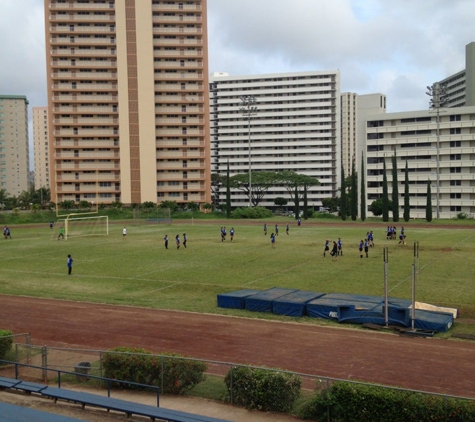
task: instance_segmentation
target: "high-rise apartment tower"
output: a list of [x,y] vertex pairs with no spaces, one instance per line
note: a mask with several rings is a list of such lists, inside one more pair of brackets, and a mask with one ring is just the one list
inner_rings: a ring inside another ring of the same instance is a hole
[[16,95],[0,95],[0,189],[4,189],[8,196],[18,196],[24,191],[29,190],[29,149],[28,126],[28,102],[26,96]]
[[168,201],[204,203],[210,201],[209,174],[209,100],[208,93],[206,0],[177,1],[169,0],[45,0],[50,150],[52,156],[50,185],[53,202],[66,200],[108,203],[119,201],[125,204]]
[[33,113],[33,134],[34,156],[34,163],[35,167],[34,176],[34,181],[35,189],[46,188],[50,188],[49,178],[50,168],[49,169],[50,160],[48,136],[48,116],[47,107],[33,107],[32,111]]

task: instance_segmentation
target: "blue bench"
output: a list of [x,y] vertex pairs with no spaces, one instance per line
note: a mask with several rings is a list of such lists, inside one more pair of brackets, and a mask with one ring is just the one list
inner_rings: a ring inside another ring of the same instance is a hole
[[13,388],[13,387],[21,382],[20,380],[13,379],[4,377],[0,377],[0,388],[7,389]]
[[83,408],[87,405],[125,413],[127,417],[134,415],[149,417],[153,421],[156,419],[172,422],[230,422],[225,420],[179,411],[146,405],[94,394],[74,391],[61,388],[48,387],[40,392],[43,396],[53,399],[55,403],[59,400],[63,400],[76,403],[81,404]]
[[149,218],[145,220],[147,221],[145,222],[150,223],[171,223],[172,221],[172,219],[170,218]]
[[30,421],[39,422],[82,422],[78,419],[54,414],[25,407],[0,402],[0,418],[2,421],[15,422],[32,422]]

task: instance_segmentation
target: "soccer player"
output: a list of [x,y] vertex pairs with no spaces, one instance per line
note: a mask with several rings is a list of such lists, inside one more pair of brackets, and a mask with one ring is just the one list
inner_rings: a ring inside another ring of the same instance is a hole
[[122,231],[123,237],[124,240],[127,234],[127,230],[125,226]]
[[286,227],[286,234],[289,235],[289,224],[287,224]]
[[168,249],[168,243],[169,241],[167,233],[164,238],[164,243],[165,249]]
[[65,235],[65,231],[64,227],[60,227],[59,231],[58,240],[63,239],[64,241]]
[[183,233],[183,245],[186,249],[187,237],[186,233]]
[[232,243],[233,241],[234,235],[235,231],[234,233],[234,228],[232,227],[230,231],[230,239]]
[[267,225],[268,224],[264,223],[264,228],[263,226],[264,232],[265,237],[267,234]]
[[326,239],[325,243],[323,256],[325,257],[326,256],[326,252],[329,251],[329,247],[330,241],[329,239]]
[[338,250],[338,255],[343,255],[342,250],[342,243],[341,238],[338,238],[337,244]]
[[73,260],[70,254],[68,254],[67,262],[68,274],[69,275],[71,275],[72,271]]
[[272,248],[275,248],[275,241],[276,241],[274,233],[271,233],[270,237]]
[[180,247],[180,239],[178,233],[175,238],[176,244],[176,248],[179,249]]

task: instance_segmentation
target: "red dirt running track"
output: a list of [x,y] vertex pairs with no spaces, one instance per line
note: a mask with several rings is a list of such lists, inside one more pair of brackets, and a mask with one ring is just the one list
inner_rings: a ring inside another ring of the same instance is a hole
[[16,333],[30,333],[33,344],[40,345],[104,349],[119,346],[142,347],[154,352],[174,352],[202,359],[276,367],[297,372],[344,379],[359,380],[432,392],[469,397],[475,397],[475,342],[424,338],[408,338],[389,333],[323,327],[314,325],[276,322],[122,306],[116,306],[0,295],[0,328],[10,330]]

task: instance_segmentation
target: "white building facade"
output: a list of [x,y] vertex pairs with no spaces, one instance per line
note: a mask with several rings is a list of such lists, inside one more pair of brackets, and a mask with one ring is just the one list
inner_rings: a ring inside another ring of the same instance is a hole
[[392,172],[392,157],[396,153],[398,173],[399,217],[402,221],[404,205],[405,167],[407,161],[409,178],[410,218],[426,218],[427,184],[431,181],[431,200],[434,219],[439,212],[440,218],[455,218],[460,212],[475,217],[475,107],[459,107],[441,110],[438,126],[436,111],[418,111],[372,115],[368,117],[366,128],[366,207],[382,196],[383,172],[383,163],[385,163],[390,200],[393,187]]
[[[308,207],[320,207],[322,199],[338,195],[341,162],[340,139],[340,76],[338,71],[272,74],[247,76],[230,76],[225,73],[211,74],[210,83],[211,143],[212,155],[211,172],[226,176],[228,162],[231,176],[242,173],[291,171],[315,178],[321,184],[308,188]],[[282,188],[271,188],[259,205],[273,208],[275,197],[283,197],[289,200],[288,206],[292,208],[293,202],[286,190]],[[255,98],[256,113],[252,113],[250,120],[240,111],[242,96],[251,96]],[[232,191],[231,207],[249,206],[249,199],[245,191]],[[224,186],[220,198],[224,202]]]

